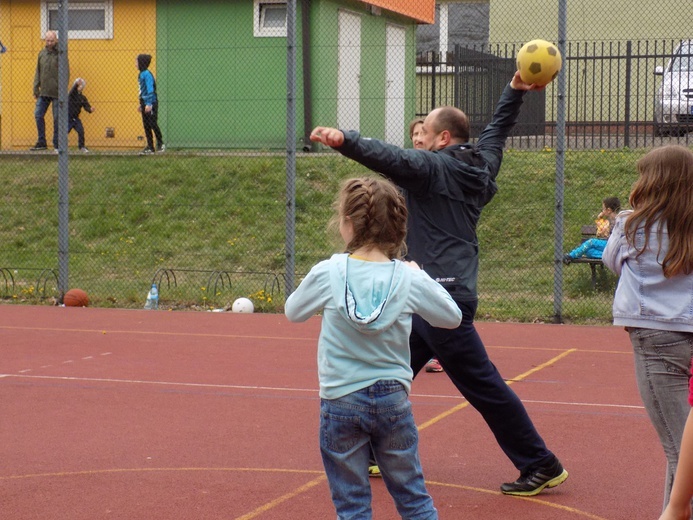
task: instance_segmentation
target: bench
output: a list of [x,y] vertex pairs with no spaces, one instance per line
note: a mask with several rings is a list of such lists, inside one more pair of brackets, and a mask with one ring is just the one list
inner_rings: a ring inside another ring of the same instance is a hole
[[569,265],[572,264],[576,264],[580,263],[589,265],[591,270],[591,283],[592,289],[596,289],[597,272],[596,270],[597,266],[601,266],[602,270],[604,269],[604,265],[601,259],[597,259],[581,257],[577,259],[572,259]]
[[[591,285],[593,290],[596,289],[597,273],[597,267],[600,265],[603,271],[604,265],[601,259],[598,259],[581,257],[576,259],[571,259],[570,264],[588,264],[591,271]],[[584,242],[589,239],[596,238],[596,225],[585,225],[581,227],[581,242]]]

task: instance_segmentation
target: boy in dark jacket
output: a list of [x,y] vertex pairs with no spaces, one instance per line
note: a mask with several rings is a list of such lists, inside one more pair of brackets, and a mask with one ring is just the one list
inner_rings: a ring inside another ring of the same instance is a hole
[[[158,100],[156,88],[156,82],[152,72],[148,70],[152,60],[152,56],[148,54],[138,54],[136,61],[137,67],[140,72],[138,76],[139,90],[139,105],[138,110],[141,112],[144,131],[147,143],[147,147],[139,155],[148,155],[157,152],[165,152],[165,147],[161,131],[158,124]],[[154,147],[154,137],[156,137],[157,148]]]
[[68,105],[68,118],[69,120],[68,133],[74,128],[78,135],[78,148],[84,153],[90,152],[85,146],[85,135],[84,128],[79,116],[83,107],[89,113],[93,113],[94,109],[89,103],[83,92],[86,82],[83,78],[77,78],[74,82],[69,94]]

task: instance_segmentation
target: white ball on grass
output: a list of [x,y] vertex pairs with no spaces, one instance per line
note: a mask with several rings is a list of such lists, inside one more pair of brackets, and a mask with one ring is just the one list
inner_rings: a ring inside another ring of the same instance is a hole
[[237,313],[254,313],[254,306],[251,300],[247,298],[242,297],[235,300],[232,305],[232,312]]

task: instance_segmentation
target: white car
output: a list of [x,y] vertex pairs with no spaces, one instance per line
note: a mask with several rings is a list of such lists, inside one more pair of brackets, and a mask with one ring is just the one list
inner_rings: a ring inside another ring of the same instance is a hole
[[654,74],[663,77],[656,95],[654,113],[655,132],[659,135],[681,135],[693,130],[693,40],[684,40],[676,48],[666,67],[659,66],[655,68]]

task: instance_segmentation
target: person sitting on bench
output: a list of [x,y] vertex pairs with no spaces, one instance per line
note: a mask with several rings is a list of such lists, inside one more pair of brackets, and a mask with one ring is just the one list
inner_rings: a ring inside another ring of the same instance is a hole
[[606,245],[617,215],[620,211],[620,200],[616,197],[606,197],[602,203],[602,210],[595,222],[597,225],[596,238],[590,238],[574,249],[569,253],[565,254],[562,261],[567,265],[573,260],[581,258],[601,259],[603,251]]

